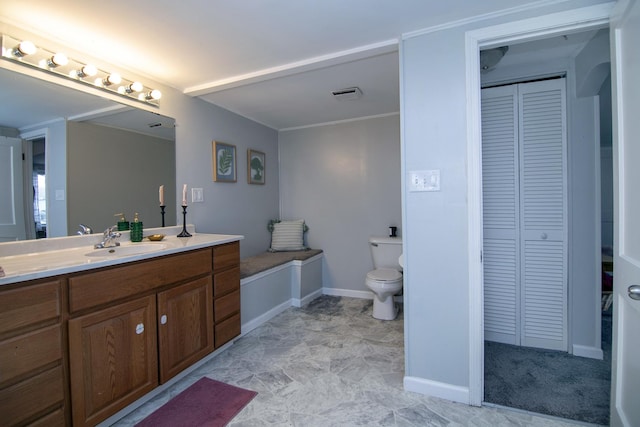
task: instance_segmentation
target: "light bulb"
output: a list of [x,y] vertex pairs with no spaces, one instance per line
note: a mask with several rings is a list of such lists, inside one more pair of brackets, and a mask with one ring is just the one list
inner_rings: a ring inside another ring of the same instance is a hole
[[28,55],[34,54],[37,50],[36,46],[31,42],[27,40],[20,42],[19,45],[14,48],[12,54],[17,57],[22,57]]
[[135,92],[139,92],[143,90],[143,86],[142,83],[136,81],[127,86],[126,90],[128,93]]
[[154,89],[147,93],[145,97],[146,100],[158,100],[161,98],[162,94],[160,90],[156,89]]
[[116,73],[112,73],[106,77],[102,82],[105,86],[108,86],[112,84],[120,84],[122,79],[120,75]]
[[64,66],[68,64],[68,60],[67,56],[62,53],[57,53],[50,57],[47,61],[47,65],[52,68],[54,68],[60,66]]
[[84,66],[79,70],[76,73],[78,78],[88,77],[92,77],[96,75],[97,73],[97,68],[90,64],[88,64]]

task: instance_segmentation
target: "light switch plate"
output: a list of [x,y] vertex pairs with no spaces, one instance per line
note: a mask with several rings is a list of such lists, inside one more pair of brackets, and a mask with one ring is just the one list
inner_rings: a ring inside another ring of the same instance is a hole
[[192,188],[192,203],[199,203],[204,202],[203,189],[201,188]]
[[429,170],[413,171],[409,172],[409,191],[414,192],[427,192],[440,191],[440,169],[436,170]]
[[57,189],[59,190],[55,190],[55,200],[58,201],[64,201],[65,199],[65,190],[61,189]]

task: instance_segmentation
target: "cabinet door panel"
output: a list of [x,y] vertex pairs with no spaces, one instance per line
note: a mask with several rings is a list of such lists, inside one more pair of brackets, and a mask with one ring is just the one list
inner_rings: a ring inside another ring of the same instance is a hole
[[213,316],[212,295],[212,284],[211,275],[162,292],[158,294],[159,343],[160,359],[160,379],[162,384],[213,350]]
[[111,415],[150,391],[157,386],[157,339],[155,301],[155,296],[152,295],[74,319],[69,320],[69,334],[73,422],[74,426],[93,425]]

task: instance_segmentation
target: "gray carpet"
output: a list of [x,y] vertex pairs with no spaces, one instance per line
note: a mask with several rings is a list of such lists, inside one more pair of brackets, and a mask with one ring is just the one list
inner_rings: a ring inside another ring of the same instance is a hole
[[485,341],[485,401],[491,403],[594,424],[608,425],[609,421],[611,350],[611,315],[603,313],[602,342],[605,360],[597,360],[574,356],[564,352],[536,349]]

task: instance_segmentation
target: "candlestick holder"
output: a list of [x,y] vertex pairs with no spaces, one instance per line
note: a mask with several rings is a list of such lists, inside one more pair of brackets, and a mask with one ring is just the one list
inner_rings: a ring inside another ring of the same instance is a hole
[[162,227],[165,227],[165,205],[160,205],[162,221]]
[[187,206],[185,205],[182,206],[183,212],[183,228],[181,232],[176,236],[179,237],[191,237],[192,235],[187,231],[186,226],[186,216]]

